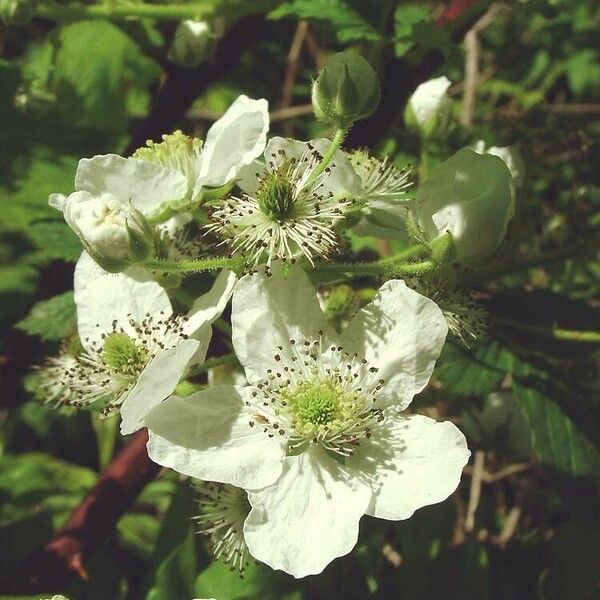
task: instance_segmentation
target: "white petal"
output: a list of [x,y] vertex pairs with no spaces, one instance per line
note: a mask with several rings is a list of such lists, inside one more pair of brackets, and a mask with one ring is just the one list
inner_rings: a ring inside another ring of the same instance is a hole
[[220,186],[235,178],[241,167],[250,163],[262,153],[266,142],[266,136],[269,126],[268,103],[265,99],[253,100],[242,94],[236,100],[219,120],[208,131],[202,154],[202,164],[195,190],[195,195],[199,190],[201,186]]
[[380,431],[373,431],[373,438],[362,442],[356,454],[347,461],[348,468],[357,470],[372,480],[373,497],[367,513],[375,517],[393,520],[407,519],[419,508],[443,501],[458,487],[463,467],[467,464],[470,454],[464,436],[456,426],[449,421],[439,422],[421,415],[402,417],[391,411]]
[[[360,196],[362,189],[361,181],[351,164],[345,152],[338,150],[329,164],[330,174],[324,181],[319,193],[325,195],[331,192],[334,196],[345,197]],[[272,161],[278,164],[291,158],[299,159],[308,150],[310,146],[317,150],[321,155],[325,154],[331,144],[331,140],[324,138],[303,142],[291,139],[279,137],[274,137],[269,140],[264,154],[267,162]]]
[[203,342],[193,339],[189,339],[176,346],[160,353],[147,365],[140,375],[136,385],[127,395],[121,406],[121,431],[123,435],[130,434],[144,426],[144,420],[148,412],[172,394],[193,358],[201,351],[205,354],[208,346],[208,341],[204,340]]
[[48,198],[48,202],[49,206],[58,210],[63,211],[64,206],[67,200],[67,196],[61,193],[51,193]]
[[447,97],[446,93],[451,84],[450,80],[447,77],[443,76],[438,78],[432,79],[420,84],[410,98],[409,103],[413,110],[419,125],[424,125],[440,108]]
[[103,333],[111,331],[114,320],[127,332],[130,328],[129,319],[139,322],[147,315],[160,316],[161,312],[166,317],[173,313],[167,293],[159,284],[151,280],[144,280],[142,272],[136,271],[136,279],[126,273],[110,274],[102,269],[84,252],[76,265],[74,277],[74,297],[77,310],[77,319],[79,335],[84,348],[90,348],[93,343],[99,341]]
[[230,299],[238,277],[231,271],[223,269],[217,277],[210,291],[202,295],[195,301],[190,310],[187,317],[188,319],[184,327],[184,333],[190,336],[195,336],[199,330],[207,327],[215,321],[222,313]]
[[380,289],[374,300],[355,315],[341,336],[341,342],[345,349],[367,360],[364,369],[377,368],[377,373],[371,378],[375,381],[385,380],[378,397],[383,404],[394,403],[400,410],[407,406],[415,394],[422,390],[428,382],[447,335],[447,324],[439,307],[431,300],[409,288],[400,280],[392,280],[385,283]]
[[251,555],[275,569],[280,569],[298,578],[319,573],[333,560],[350,552],[357,542],[360,518],[365,512],[371,497],[369,486],[360,478],[353,478],[319,447],[313,447],[297,456],[287,457],[282,475],[276,483],[262,490],[248,493],[252,508],[244,526],[244,535]]
[[244,398],[252,388],[239,388],[232,386],[215,386],[184,398],[172,397],[161,403],[146,416],[146,425],[149,431],[148,453],[151,459],[161,465],[196,478],[232,484],[247,489],[256,489],[274,483],[283,469],[285,440],[281,436],[271,437],[257,426],[251,427],[249,423],[251,417],[244,403]]
[[287,278],[282,277],[280,264],[274,262],[272,276],[268,277],[261,273],[247,275],[240,279],[233,294],[232,311],[233,344],[239,360],[244,368],[249,382],[254,383],[266,377],[267,371],[275,363],[274,355],[280,354],[284,362],[291,362],[290,353],[290,340],[296,340],[300,344],[305,341],[318,341],[322,330],[325,341],[335,339],[334,334],[327,325],[317,299],[316,293],[304,271],[296,265],[291,268]]
[[264,174],[267,169],[266,164],[257,160],[255,160],[240,169],[236,182],[239,188],[248,195],[255,197],[258,191],[260,181],[260,177]]
[[75,189],[89,192],[93,195],[99,195],[106,192],[113,194],[122,202],[126,204],[130,202],[144,214],[149,214],[164,202],[181,199],[186,195],[188,188],[187,178],[177,171],[144,161],[108,154],[80,160],[75,179]]

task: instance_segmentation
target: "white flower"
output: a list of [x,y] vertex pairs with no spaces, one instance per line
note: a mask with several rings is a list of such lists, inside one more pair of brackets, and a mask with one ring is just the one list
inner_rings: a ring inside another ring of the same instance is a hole
[[502,147],[492,146],[486,148],[484,140],[480,140],[473,146],[473,150],[481,154],[488,154],[497,156],[503,160],[509,169],[513,177],[516,187],[522,186],[525,175],[525,164],[518,146],[506,146]]
[[210,546],[215,558],[221,558],[234,569],[243,573],[248,565],[248,550],[243,533],[244,523],[251,509],[246,490],[227,484],[208,482],[199,482],[194,486],[198,494],[199,514],[195,519],[198,531],[209,538]]
[[464,148],[433,169],[428,179],[418,187],[414,207],[415,215],[425,236],[432,242],[449,232],[452,236],[457,259],[465,263],[475,263],[488,259],[494,253],[505,237],[508,224],[514,213],[515,202],[512,177],[504,162],[496,156],[478,154],[472,150]]
[[207,228],[222,237],[234,254],[249,254],[254,265],[264,261],[270,265],[275,258],[290,260],[303,255],[314,265],[314,258],[328,256],[336,248],[337,238],[333,226],[353,203],[353,198],[360,194],[360,182],[344,153],[339,150],[323,173],[313,177],[313,172],[330,144],[330,140],[320,139],[308,143],[276,137],[270,140],[265,151],[266,166],[256,162],[242,172],[239,185],[244,193],[239,197],[231,197],[212,213],[213,223]]
[[189,138],[180,132],[164,137],[161,144],[148,143],[148,147],[139,150],[129,159],[114,154],[100,155],[80,160],[75,177],[74,192],[67,197],[61,194],[50,194],[49,204],[62,212],[68,224],[80,238],[86,249],[102,267],[112,271],[124,270],[133,259],[131,233],[125,225],[135,226],[137,210],[144,217],[148,217],[165,205],[177,206],[198,197],[204,187],[221,186],[235,178],[242,167],[252,162],[264,150],[268,125],[268,106],[266,100],[253,100],[241,95],[210,129],[203,147],[200,141]]
[[204,144],[198,139],[186,136],[180,130],[168,135],[163,135],[162,143],[147,142],[147,147],[138,149],[134,154],[134,161],[157,164],[185,177],[187,184],[186,194],[192,199],[197,198],[204,187],[219,187],[235,179],[243,167],[253,162],[264,150],[269,126],[268,103],[265,99],[253,100],[242,94],[232,104],[222,117],[213,124],[207,134]]
[[189,366],[203,362],[211,336],[211,323],[223,310],[232,292],[236,277],[230,272],[223,271],[217,278],[211,290],[199,297],[186,317],[174,315],[167,293],[141,269],[113,275],[101,270],[85,252],[78,262],[75,271],[74,287],[78,329],[82,350],[76,356],[66,353],[50,360],[41,373],[49,401],[82,407],[97,403],[108,414],[120,408],[122,433],[129,434],[140,428],[147,412],[172,393]]
[[440,115],[445,111],[449,103],[449,99],[446,93],[451,84],[450,80],[446,76],[441,77],[429,80],[419,85],[410,97],[408,104],[419,127],[424,128],[430,123],[435,116]]
[[350,551],[357,541],[359,519],[365,514],[392,520],[409,518],[421,506],[443,501],[456,487],[469,454],[463,434],[450,422],[439,423],[420,415],[405,416],[400,413],[427,383],[448,331],[440,309],[430,300],[409,289],[402,281],[394,280],[384,284],[373,301],[355,315],[339,338],[327,325],[308,277],[295,266],[285,279],[276,268],[270,277],[259,274],[242,277],[235,290],[232,311],[233,343],[250,385],[214,387],[185,398],[171,397],[147,415],[149,456],[157,463],[194,477],[227,483],[249,490],[251,509],[243,530],[250,553],[257,559],[297,577],[318,573],[333,559]]

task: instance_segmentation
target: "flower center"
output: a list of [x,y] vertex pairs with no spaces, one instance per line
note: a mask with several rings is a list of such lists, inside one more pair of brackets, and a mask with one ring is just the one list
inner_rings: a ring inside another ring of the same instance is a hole
[[317,382],[302,382],[290,393],[283,393],[287,398],[290,409],[293,414],[295,426],[303,429],[307,427],[329,425],[339,417],[341,412],[342,394],[332,381],[319,381]]
[[128,335],[122,332],[115,332],[110,334],[105,338],[102,352],[102,356],[106,365],[112,372],[123,375],[135,376],[143,369],[148,360],[148,354],[145,348],[139,345]]
[[260,190],[259,188],[257,199],[260,210],[272,220],[277,221],[281,221],[289,217],[294,208],[295,202],[295,186],[286,176],[286,170],[281,169],[271,173],[262,183]]
[[274,356],[274,360],[281,368],[268,370],[265,378],[256,387],[249,404],[253,418],[249,423],[250,427],[259,426],[270,436],[277,434],[286,438],[289,455],[304,451],[312,443],[319,444],[327,450],[343,457],[351,456],[364,438],[370,438],[372,428],[377,427],[382,418],[382,410],[377,406],[376,397],[385,381],[376,377],[377,367],[368,367],[365,360],[360,360],[356,354],[347,354],[341,346],[322,347],[322,340],[299,343],[292,339],[287,349],[278,347],[281,353]]
[[145,147],[140,148],[135,151],[133,158],[156,164],[161,166],[179,171],[187,177],[189,186],[193,187],[199,171],[202,141],[183,134],[179,129],[170,134],[162,135],[163,142],[158,143],[148,140]]

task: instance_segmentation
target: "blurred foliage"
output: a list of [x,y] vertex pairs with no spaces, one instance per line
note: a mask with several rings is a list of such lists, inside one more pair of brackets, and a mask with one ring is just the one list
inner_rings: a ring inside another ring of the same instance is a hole
[[[452,340],[446,346],[430,387],[415,400],[415,408],[433,416],[452,417],[467,434],[471,450],[485,452],[485,474],[476,473],[483,489],[472,526],[465,527],[475,467],[468,467],[459,490],[444,503],[421,510],[407,522],[391,523],[363,518],[359,543],[353,553],[332,563],[321,576],[297,580],[253,563],[243,579],[219,562],[212,561],[201,538],[192,534],[195,505],[188,484],[167,473],[148,485],[105,545],[97,548],[87,568],[90,578],[62,591],[77,599],[184,600],[198,597],[294,600],[329,598],[360,599],[599,599],[600,547],[600,349],[597,344],[558,340],[547,334],[554,328],[600,331],[597,301],[600,284],[600,262],[587,252],[525,271],[509,272],[490,283],[475,273],[469,282],[490,312],[490,334],[467,349]],[[600,225],[600,182],[598,178],[600,115],[599,9],[595,0],[475,1],[470,15],[480,18],[491,5],[494,15],[479,33],[479,79],[471,127],[462,127],[465,55],[462,37],[465,20],[442,27],[435,24],[444,6],[434,1],[348,0],[292,0],[288,2],[248,3],[244,10],[266,15],[261,34],[232,66],[214,76],[185,113],[174,115],[177,127],[201,136],[213,114],[222,112],[240,92],[268,99],[273,110],[310,103],[310,82],[327,53],[354,47],[380,68],[392,104],[375,149],[399,162],[418,164],[420,177],[455,150],[483,138],[488,145],[518,144],[524,156],[527,175],[499,264],[597,239]],[[10,589],[12,573],[26,557],[49,540],[97,479],[98,473],[122,443],[114,426],[98,426],[87,413],[74,415],[34,400],[32,368],[75,334],[71,271],[81,249],[76,238],[46,201],[50,192],[70,192],[78,158],[123,150],[150,119],[162,119],[152,108],[172,75],[183,71],[166,60],[175,20],[90,19],[73,22],[37,18],[25,26],[0,28],[0,363],[3,390],[0,417],[0,590]],[[423,77],[446,75],[452,80],[453,118],[444,133],[424,143],[406,129],[402,117],[405,100]],[[309,116],[283,116],[272,125],[272,132],[306,139],[328,133]],[[285,61],[300,20],[309,22],[297,64]],[[356,235],[349,247],[364,257],[382,250],[381,243]],[[215,30],[233,25],[226,1],[213,0]],[[389,247],[399,250],[406,240],[391,240]],[[199,77],[203,66],[186,76]]]

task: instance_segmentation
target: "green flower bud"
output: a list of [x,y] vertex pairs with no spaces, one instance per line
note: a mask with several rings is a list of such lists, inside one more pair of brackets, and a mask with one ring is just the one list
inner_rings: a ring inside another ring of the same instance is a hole
[[0,0],[0,16],[6,25],[27,25],[35,15],[39,2],[39,0]]
[[314,112],[318,119],[326,121],[339,128],[348,128],[353,122],[368,117],[376,109],[379,99],[379,84],[377,75],[368,62],[358,54],[351,52],[343,52],[332,55],[326,65],[320,72],[312,87],[312,100]]
[[178,25],[174,37],[168,56],[173,63],[186,67],[196,67],[210,58],[214,52],[216,45],[216,39],[208,24],[202,21],[185,20]]
[[465,148],[433,169],[429,178],[418,189],[414,206],[415,217],[423,234],[431,243],[448,233],[452,235],[457,261],[465,263],[477,263],[491,257],[504,239],[508,223],[514,214],[514,198],[512,176],[502,159],[491,155],[482,155]]

